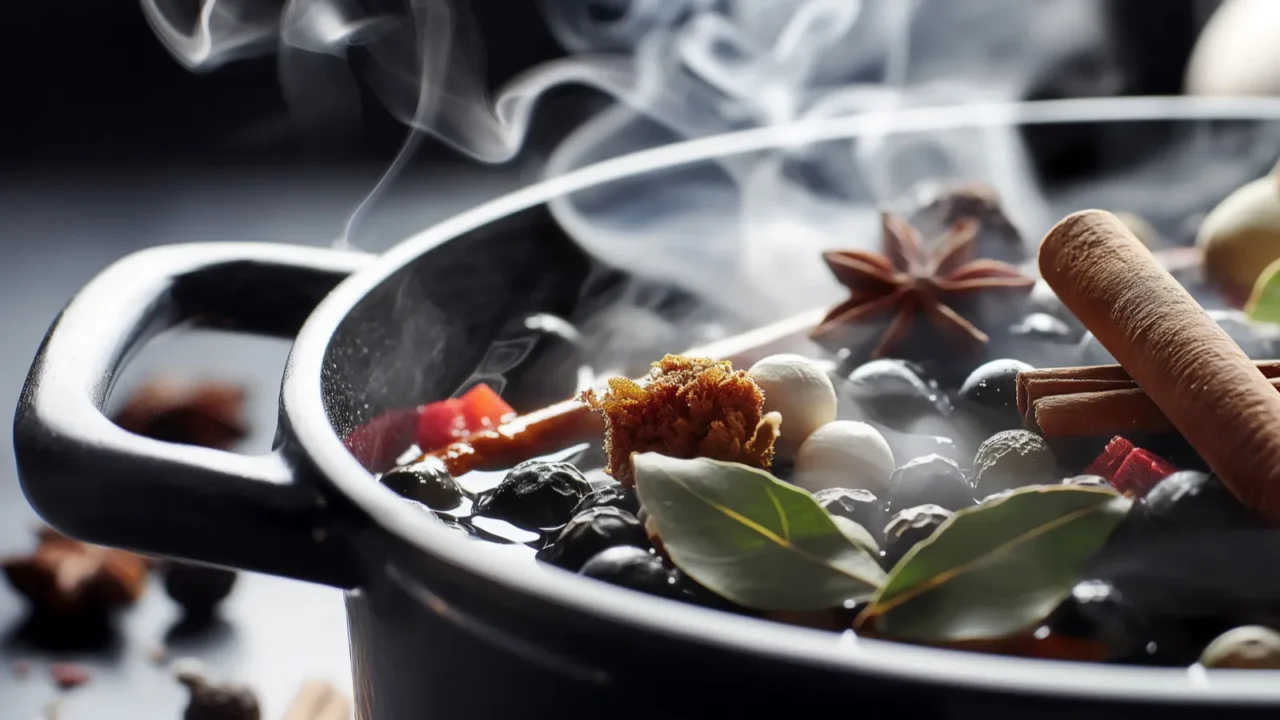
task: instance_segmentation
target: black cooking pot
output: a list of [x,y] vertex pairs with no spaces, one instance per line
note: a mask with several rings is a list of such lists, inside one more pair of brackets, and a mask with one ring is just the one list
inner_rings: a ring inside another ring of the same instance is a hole
[[[359,716],[372,720],[546,717],[726,717],[819,711],[875,717],[1146,718],[1271,714],[1280,708],[1280,680],[1272,673],[1209,673],[1017,659],[914,647],[771,623],[643,595],[539,565],[500,546],[459,536],[374,481],[371,472],[399,442],[395,411],[449,395],[480,370],[505,381],[505,396],[518,407],[531,407],[566,394],[573,384],[548,372],[539,339],[522,319],[543,312],[567,317],[609,293],[623,274],[598,266],[563,232],[545,203],[553,197],[638,174],[812,137],[829,140],[884,127],[884,119],[846,118],[689,143],[609,162],[518,192],[451,220],[377,258],[358,254],[262,244],[183,245],[145,250],[112,265],[84,288],[57,319],[38,352],[17,411],[14,441],[23,488],[35,509],[56,528],[88,541],[313,581],[346,589]],[[111,423],[101,411],[129,352],[158,330],[190,322],[296,339],[284,377],[276,449],[265,457],[247,457],[135,437]],[[914,110],[893,119],[898,133],[960,123],[1061,120],[1061,107],[1051,103],[932,113]],[[1280,105],[1240,101],[1148,107],[1117,100],[1104,105],[1118,118],[1159,116],[1280,118]],[[368,422],[389,419],[385,433],[370,435]],[[524,348],[505,359],[488,352],[493,347]]]

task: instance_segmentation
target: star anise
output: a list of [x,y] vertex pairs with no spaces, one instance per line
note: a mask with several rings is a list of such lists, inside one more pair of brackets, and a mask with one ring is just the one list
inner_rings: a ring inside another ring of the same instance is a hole
[[975,219],[981,223],[980,236],[975,244],[978,254],[997,260],[1017,263],[1025,260],[1027,253],[1021,234],[1006,214],[996,190],[989,185],[979,182],[934,185],[931,192],[925,195],[926,203],[911,216],[910,223],[927,231],[942,230],[965,218]]
[[116,607],[132,604],[141,596],[147,584],[148,559],[130,552],[83,543],[66,537],[50,529],[41,530],[39,545],[31,556],[6,559],[1,563],[6,576],[15,589],[28,598],[39,613],[62,616],[78,616],[101,615]]
[[974,258],[980,222],[971,217],[960,217],[929,251],[919,233],[900,216],[886,211],[883,215],[883,254],[865,251],[830,251],[823,257],[838,281],[850,290],[849,299],[832,308],[810,335],[819,342],[837,341],[851,327],[889,320],[870,353],[872,358],[884,357],[903,344],[921,315],[942,333],[976,346],[989,342],[988,335],[959,311],[980,294],[996,291],[1029,292],[1035,281],[1010,264],[987,258]]

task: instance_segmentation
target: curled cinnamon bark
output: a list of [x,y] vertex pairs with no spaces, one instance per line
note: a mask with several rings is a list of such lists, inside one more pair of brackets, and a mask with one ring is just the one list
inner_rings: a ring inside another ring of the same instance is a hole
[[[1163,433],[1175,431],[1175,427],[1158,407],[1119,365],[1069,368],[1058,368],[1030,371],[1019,374],[1017,384],[1017,406],[1025,426],[1036,430],[1048,438],[1137,433]],[[1280,390],[1280,361],[1269,360],[1254,363],[1264,376],[1271,380],[1274,387]]]
[[1247,356],[1113,214],[1092,209],[1070,215],[1055,226],[1043,239],[1038,260],[1042,275],[1063,302],[1118,361],[1207,464],[1245,505],[1276,521],[1280,521],[1280,395]]
[[419,461],[432,456],[442,461],[450,474],[456,476],[475,470],[504,470],[529,459],[575,444],[601,438],[605,426],[600,415],[579,399],[570,399],[518,417],[494,429],[473,433],[464,440],[424,454]]

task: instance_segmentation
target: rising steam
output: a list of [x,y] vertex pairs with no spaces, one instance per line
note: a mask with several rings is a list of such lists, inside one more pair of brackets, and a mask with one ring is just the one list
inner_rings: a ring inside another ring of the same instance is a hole
[[[169,51],[189,69],[208,72],[237,59],[271,53],[284,57],[300,52],[341,58],[351,66],[353,82],[365,82],[397,119],[486,163],[510,160],[522,147],[536,100],[551,88],[567,85],[591,86],[685,137],[793,120],[808,109],[831,114],[865,106],[867,100],[836,91],[853,74],[881,62],[887,21],[903,26],[913,3],[851,0],[613,0],[542,0],[549,26],[573,56],[534,67],[491,93],[484,80],[483,44],[465,4],[449,0],[400,0],[378,3],[347,0],[141,0],[145,15]],[[297,64],[281,63],[281,82],[290,97],[334,91]],[[860,21],[864,29],[857,38],[850,34]]]
[[763,321],[830,301],[837,290],[820,261],[818,250],[871,244],[877,240],[875,206],[898,199],[927,179],[985,180],[998,190],[1015,222],[1033,234],[1053,219],[1029,168],[1023,142],[1012,125],[991,124],[902,135],[888,111],[1011,100],[1023,85],[1028,66],[1064,22],[1033,22],[1040,12],[1061,19],[1076,0],[666,0],[539,0],[544,18],[570,56],[531,68],[494,90],[486,82],[483,41],[462,0],[140,0],[147,17],[167,48],[187,67],[203,72],[254,54],[275,54],[284,94],[296,118],[314,128],[360,123],[359,95],[369,91],[408,129],[404,148],[377,186],[353,213],[338,242],[355,241],[362,216],[410,162],[419,143],[429,135],[484,163],[505,163],[524,147],[536,103],[549,89],[569,85],[591,88],[616,102],[559,142],[544,171],[550,176],[654,146],[733,131],[853,115],[874,118],[872,127],[851,140],[788,144],[581,191],[550,202],[557,220],[583,247],[610,264],[725,301],[738,313]]

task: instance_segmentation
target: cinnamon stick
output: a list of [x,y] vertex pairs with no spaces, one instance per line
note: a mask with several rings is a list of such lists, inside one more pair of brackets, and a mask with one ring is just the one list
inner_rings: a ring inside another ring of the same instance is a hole
[[[1051,394],[1064,394],[1074,387],[1082,389],[1087,386],[1094,389],[1107,389],[1107,387],[1093,384],[1118,382],[1131,385],[1135,384],[1131,376],[1119,365],[1092,366],[1032,370],[1019,373],[1016,379],[1016,397],[1019,414],[1025,417],[1029,409],[1029,405],[1036,397]],[[1038,394],[1033,397],[1032,386],[1039,386]],[[1055,391],[1054,387],[1061,387],[1062,391]]]
[[456,476],[475,470],[504,470],[526,460],[602,436],[604,429],[603,418],[578,399],[569,399],[518,417],[494,429],[473,433],[465,439],[423,454],[418,460],[434,457],[442,461],[450,474]]
[[[1062,437],[1128,430],[1140,432],[1167,432],[1175,429],[1149,398],[1141,400],[1123,395],[1127,391],[1136,390],[1145,398],[1145,394],[1120,365],[1056,368],[1028,371],[1018,375],[1016,387],[1016,399],[1019,412],[1025,426],[1038,429],[1048,437]],[[1255,361],[1255,366],[1280,390],[1280,360]],[[1082,398],[1074,403],[1069,399],[1078,396]],[[1123,393],[1113,398],[1109,392]]]
[[1093,393],[1137,388],[1136,384],[1130,380],[1048,379],[1036,379],[1027,381],[1022,392],[1018,396],[1018,403],[1024,423],[1031,426],[1032,415],[1038,401],[1043,398],[1067,396],[1085,393]]
[[[1137,384],[1121,364],[1037,369],[1019,373],[1017,380],[1017,388],[1020,412],[1025,412],[1025,407],[1021,404],[1026,385],[1040,381],[1121,381],[1135,386]],[[1280,360],[1253,360],[1258,370],[1267,378],[1280,378]]]
[[1246,506],[1280,522],[1280,396],[1255,365],[1114,215],[1093,209],[1068,216],[1051,229],[1042,242],[1039,258],[1040,273],[1056,294],[1117,360],[1208,465]]
[[[449,472],[456,476],[475,470],[504,470],[526,460],[576,444],[600,438],[604,429],[603,420],[599,414],[574,397],[521,416],[494,429],[471,434],[465,439],[440,449],[424,453],[418,460],[434,457],[442,461]],[[684,352],[686,356],[728,360],[739,367],[748,366],[769,355],[794,349],[794,343],[807,339],[808,332],[825,316],[826,308],[816,308],[762,327]]]

